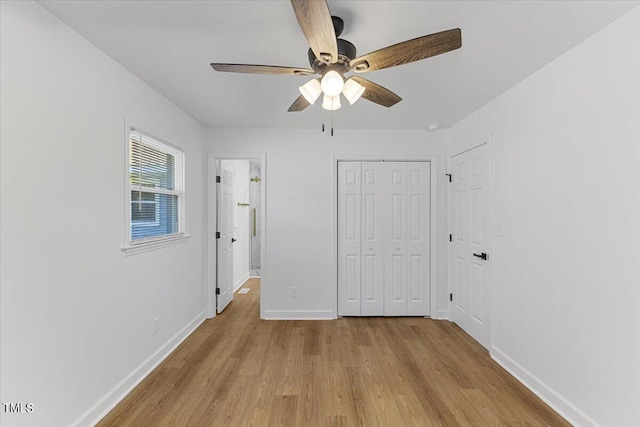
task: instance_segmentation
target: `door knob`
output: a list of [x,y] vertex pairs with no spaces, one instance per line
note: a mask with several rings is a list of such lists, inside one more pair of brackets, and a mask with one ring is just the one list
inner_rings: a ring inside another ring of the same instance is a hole
[[400,250],[401,248],[397,246],[395,248],[396,250]]
[[231,240],[232,244],[233,243],[237,241],[237,239],[233,238]]
[[480,254],[473,253],[474,256],[477,257],[478,257],[484,260],[487,260],[487,254],[483,252]]
[[369,250],[373,250],[373,247],[371,246],[368,247]]

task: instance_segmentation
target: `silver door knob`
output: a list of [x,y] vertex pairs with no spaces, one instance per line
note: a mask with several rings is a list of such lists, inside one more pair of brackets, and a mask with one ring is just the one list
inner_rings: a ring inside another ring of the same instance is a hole
[[398,250],[402,249],[399,247],[394,248],[397,250]]
[[368,247],[369,250],[373,250],[373,247],[371,246]]

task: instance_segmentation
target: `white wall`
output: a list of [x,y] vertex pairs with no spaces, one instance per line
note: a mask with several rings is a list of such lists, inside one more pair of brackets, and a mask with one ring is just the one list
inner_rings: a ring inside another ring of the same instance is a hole
[[[395,131],[361,131],[336,129],[335,138],[316,130],[280,129],[208,129],[208,151],[217,154],[252,152],[266,152],[266,180],[261,184],[266,185],[266,259],[262,264],[262,270],[266,277],[268,289],[264,289],[262,315],[268,318],[331,318],[336,316],[337,288],[335,260],[335,204],[334,156],[349,155],[361,155],[365,158],[398,156],[412,159],[418,156],[434,159],[433,166],[438,172],[438,246],[445,247],[447,242],[444,179],[446,157],[445,150],[445,135],[441,132],[431,133],[417,130]],[[433,316],[446,316],[447,298],[446,251],[440,251],[437,264],[439,294],[439,312]],[[290,298],[290,288],[297,286],[297,298]]]
[[[143,373],[137,367],[150,367],[178,339],[204,318],[204,159],[202,145],[204,130],[199,124],[34,2],[1,2],[1,260],[2,402],[33,403],[34,411],[29,414],[1,414],[3,426],[67,426],[77,421],[89,424]],[[187,243],[127,257],[121,251],[124,238],[125,116],[158,130],[164,138],[186,150],[187,225],[191,238]],[[152,336],[153,318],[160,317],[160,332]]]
[[494,220],[505,222],[506,237],[494,237],[493,270],[494,329],[492,355],[520,377],[579,425],[640,426],[640,10],[636,9],[544,68],[457,125],[450,131],[450,153],[455,153],[493,137],[494,191]]
[[238,206],[238,203],[249,203],[249,186],[250,182],[249,169],[249,160],[222,160],[222,166],[229,169],[233,174],[233,188],[234,204],[233,208],[234,214],[234,228],[233,237],[237,240],[233,245],[233,275],[234,291],[240,287],[249,276],[250,260],[250,255],[249,251],[250,243],[250,231],[249,227],[250,213],[250,207],[244,206]]

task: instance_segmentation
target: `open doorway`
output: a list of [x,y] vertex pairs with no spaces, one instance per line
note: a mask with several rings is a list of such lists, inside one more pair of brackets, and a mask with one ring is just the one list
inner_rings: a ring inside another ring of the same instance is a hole
[[221,312],[232,302],[234,294],[250,279],[258,279],[263,290],[265,289],[265,271],[264,264],[266,243],[265,236],[265,193],[264,181],[266,158],[265,154],[209,155],[208,229],[207,250],[207,317],[210,318]]

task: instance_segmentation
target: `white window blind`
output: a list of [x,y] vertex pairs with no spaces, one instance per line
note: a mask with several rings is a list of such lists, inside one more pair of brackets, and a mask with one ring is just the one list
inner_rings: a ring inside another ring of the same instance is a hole
[[184,152],[154,139],[144,134],[131,130],[129,137],[129,205],[130,243],[134,244],[152,241],[169,236],[182,234],[184,230],[183,214],[184,210]]

